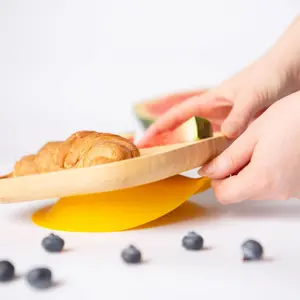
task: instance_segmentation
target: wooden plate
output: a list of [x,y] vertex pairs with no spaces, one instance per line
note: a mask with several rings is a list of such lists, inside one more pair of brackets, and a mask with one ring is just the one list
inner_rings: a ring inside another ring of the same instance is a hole
[[194,142],[178,144],[149,148],[140,150],[142,156],[135,158],[87,168],[70,169],[56,172],[46,173],[3,179],[0,180],[0,203],[11,203],[77,195],[103,192],[127,188],[161,180],[192,169],[199,167],[221,153],[229,145],[229,141],[223,136],[218,134],[213,137]]

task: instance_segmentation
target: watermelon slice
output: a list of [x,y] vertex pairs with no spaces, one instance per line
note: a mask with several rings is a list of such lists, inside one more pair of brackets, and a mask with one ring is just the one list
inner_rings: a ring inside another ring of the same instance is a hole
[[[176,93],[161,97],[151,100],[138,103],[134,105],[134,111],[136,116],[144,129],[146,129],[162,115],[175,105],[179,104],[191,97],[206,92],[206,90],[194,90],[196,91],[191,91],[179,93]],[[168,132],[158,137],[153,140],[153,145],[163,145],[170,144],[193,141],[200,139],[207,138],[212,136],[212,128],[210,123],[208,120],[198,117],[193,117],[187,121],[175,130],[171,132]]]

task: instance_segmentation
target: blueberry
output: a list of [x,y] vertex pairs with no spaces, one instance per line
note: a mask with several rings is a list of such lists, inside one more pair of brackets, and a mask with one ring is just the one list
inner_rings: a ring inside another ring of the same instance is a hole
[[132,245],[130,245],[130,246],[124,249],[121,254],[122,259],[127,263],[139,263],[141,261],[141,257],[142,257],[141,253],[137,248]]
[[15,269],[14,265],[10,262],[5,260],[1,260],[3,261],[0,261],[0,282],[5,282],[9,281],[13,279],[15,275]]
[[48,235],[50,236],[45,237],[42,241],[42,245],[45,250],[49,252],[61,252],[65,244],[64,240],[58,236],[53,234]]
[[35,268],[28,272],[26,276],[26,279],[29,284],[30,285],[35,288],[40,289],[45,289],[49,288],[52,284],[52,275],[51,271],[47,268]]
[[182,241],[182,245],[185,249],[190,250],[199,250],[203,248],[203,243],[204,243],[203,239],[200,235],[193,231],[189,232],[188,233],[188,234],[183,237]]
[[262,245],[258,242],[250,239],[251,240],[247,240],[242,244],[243,260],[248,261],[256,260],[260,260],[262,257],[263,253],[263,249]]

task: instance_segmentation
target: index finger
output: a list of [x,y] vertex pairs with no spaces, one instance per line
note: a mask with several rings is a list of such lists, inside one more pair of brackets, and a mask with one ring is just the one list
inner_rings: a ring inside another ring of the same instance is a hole
[[209,93],[206,94],[192,97],[184,102],[173,107],[159,118],[159,119],[148,128],[145,133],[141,140],[138,142],[138,146],[141,147],[145,146],[153,137],[175,129],[181,125],[189,119],[197,115],[201,115],[201,111],[205,108],[201,106],[208,102],[212,99],[212,95]]

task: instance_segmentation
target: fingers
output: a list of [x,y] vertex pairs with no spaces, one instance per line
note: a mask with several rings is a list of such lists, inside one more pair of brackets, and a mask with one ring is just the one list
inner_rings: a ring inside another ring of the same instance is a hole
[[238,138],[226,149],[217,157],[213,160],[204,166],[199,170],[199,174],[214,179],[222,179],[227,177],[231,174],[236,173],[248,164],[252,156],[257,140],[256,136],[251,127],[246,131]]
[[231,111],[228,116],[224,121],[222,125],[221,130],[223,134],[230,138],[235,138],[242,134],[246,129],[249,124],[255,116],[260,114],[262,109],[260,101],[254,101],[253,97],[249,99],[245,98],[246,99],[235,100],[235,103]]
[[251,165],[246,166],[241,172],[234,176],[232,176],[222,180],[213,180],[211,184],[215,194],[216,199],[223,204],[227,204],[238,203],[247,200],[257,200],[257,195],[261,194],[261,187],[260,183],[256,180],[257,178],[255,170]]
[[[151,139],[164,133],[175,129],[181,125],[189,119],[195,116],[199,116],[205,118],[207,118],[211,121],[215,121],[214,118],[220,118],[217,113],[224,114],[224,110],[223,107],[231,107],[231,103],[221,97],[216,104],[216,100],[217,96],[209,92],[202,95],[192,97],[184,102],[173,107],[158,119],[155,123],[150,126],[146,132],[141,140],[137,143],[138,147],[143,147],[148,144]],[[219,106],[219,108],[215,111],[212,110],[213,106]],[[211,119],[211,111],[214,114]],[[225,113],[228,114],[228,108]]]
[[189,119],[195,115],[195,112],[198,105],[199,97],[195,96],[186,101],[181,104],[176,105],[169,110],[163,115],[154,123],[149,127],[143,137],[138,143],[138,147],[142,147],[145,145],[155,136],[162,134],[179,126]]

